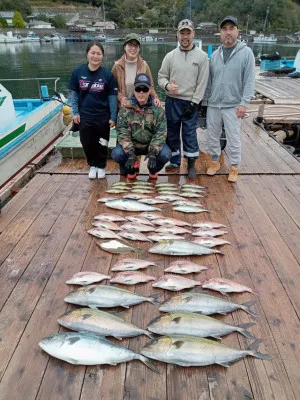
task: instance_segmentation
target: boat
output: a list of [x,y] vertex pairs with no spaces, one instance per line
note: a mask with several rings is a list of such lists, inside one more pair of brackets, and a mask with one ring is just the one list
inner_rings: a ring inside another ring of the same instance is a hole
[[106,40],[106,35],[104,34],[99,34],[94,37],[94,38],[96,41],[103,42]]
[[36,35],[37,34],[32,31],[29,31],[26,36],[26,37],[23,38],[23,41],[26,42],[40,42],[40,37]]
[[[31,98],[13,99],[9,91],[0,83],[0,118],[1,122],[0,135],[0,189],[19,172],[29,164],[33,159],[47,148],[61,133],[65,127],[63,120],[62,111],[63,103],[67,105],[67,100],[56,92],[56,88],[59,78],[44,78],[49,82],[54,80],[54,97],[49,96],[47,86],[39,86],[39,90],[40,94],[39,98]],[[41,78],[28,78],[26,79],[0,79],[2,83],[9,81],[16,83],[15,81],[36,81],[40,83]]]
[[8,31],[6,35],[4,34],[0,34],[0,43],[18,43],[22,42],[22,38],[23,39],[20,35],[14,35],[12,31]]
[[263,34],[261,34],[259,35],[254,37],[253,41],[255,45],[256,43],[259,44],[263,43],[270,44],[275,43],[277,42],[277,38],[273,35],[267,36]]

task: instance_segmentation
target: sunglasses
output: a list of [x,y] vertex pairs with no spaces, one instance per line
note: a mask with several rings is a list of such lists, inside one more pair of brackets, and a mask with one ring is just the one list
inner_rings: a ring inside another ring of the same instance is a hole
[[142,93],[147,93],[149,92],[149,88],[144,86],[139,86],[135,88],[135,90],[137,93],[144,92]]

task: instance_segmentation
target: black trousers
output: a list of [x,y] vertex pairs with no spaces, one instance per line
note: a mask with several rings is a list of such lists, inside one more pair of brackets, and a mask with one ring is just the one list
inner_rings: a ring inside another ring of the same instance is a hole
[[103,121],[95,120],[93,121],[82,119],[82,117],[79,126],[80,140],[84,150],[88,164],[95,167],[102,168],[106,167],[107,158],[107,154],[110,131],[109,121]]

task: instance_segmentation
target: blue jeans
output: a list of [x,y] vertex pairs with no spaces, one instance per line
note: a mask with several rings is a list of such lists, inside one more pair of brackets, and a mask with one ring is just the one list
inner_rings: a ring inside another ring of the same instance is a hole
[[[161,170],[164,166],[171,158],[171,151],[169,147],[165,144],[164,144],[162,149],[156,158],[156,162],[157,164],[155,170],[151,171],[151,173],[156,173]],[[112,159],[118,163],[119,163],[121,168],[126,169],[125,165],[127,160],[128,156],[125,152],[120,144],[117,144],[117,145],[112,151],[111,155]],[[146,152],[142,155],[147,155],[149,151],[144,151]]]
[[191,119],[188,119],[183,116],[183,107],[190,102],[185,100],[172,98],[167,96],[165,105],[165,109],[167,121],[167,139],[166,144],[170,147],[172,152],[171,163],[174,164],[180,165],[181,161],[181,145],[180,132],[182,136],[183,150],[184,157],[189,158],[198,158],[199,154],[199,148],[196,131],[198,115],[198,110],[196,109],[194,114]]

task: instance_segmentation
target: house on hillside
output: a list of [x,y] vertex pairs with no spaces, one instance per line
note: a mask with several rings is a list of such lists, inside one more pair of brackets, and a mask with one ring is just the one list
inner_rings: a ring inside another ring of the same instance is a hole
[[218,25],[216,23],[210,22],[200,22],[196,28],[198,30],[209,32],[214,32],[218,30]]
[[12,27],[13,25],[13,24],[12,20],[14,15],[14,11],[0,11],[0,18],[1,18],[5,19],[9,27]]
[[38,20],[33,20],[28,24],[29,28],[42,29],[52,29],[55,27],[52,24],[44,21]]
[[102,30],[114,30],[118,27],[116,23],[113,21],[109,21],[101,22],[99,21],[92,25],[96,28],[96,29],[101,31]]

